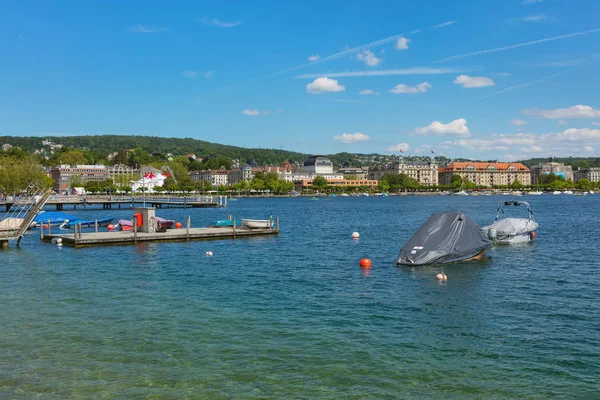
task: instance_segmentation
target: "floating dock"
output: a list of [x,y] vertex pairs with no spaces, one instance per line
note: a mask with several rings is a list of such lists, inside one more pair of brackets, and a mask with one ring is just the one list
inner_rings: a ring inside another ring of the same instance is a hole
[[220,227],[198,228],[184,228],[177,229],[169,229],[165,232],[155,232],[151,233],[127,231],[97,232],[84,233],[78,232],[70,234],[45,234],[40,238],[44,241],[49,242],[59,238],[62,239],[62,244],[77,247],[115,245],[129,245],[144,242],[160,242],[177,241],[230,239],[247,237],[277,235],[279,231],[278,227],[271,229],[250,229],[243,227]]

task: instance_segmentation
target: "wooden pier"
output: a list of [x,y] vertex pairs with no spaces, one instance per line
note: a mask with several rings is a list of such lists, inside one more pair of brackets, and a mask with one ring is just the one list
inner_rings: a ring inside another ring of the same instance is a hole
[[[124,208],[130,208],[144,204],[156,208],[213,208],[224,207],[227,201],[226,197],[199,196],[193,197],[176,197],[168,196],[164,197],[148,196],[144,198],[140,196],[91,196],[53,196],[48,199],[45,204],[48,207],[55,206],[57,211],[63,211],[65,206],[72,207],[74,211],[79,207],[80,209],[95,208],[100,206],[106,210],[113,209],[113,205],[119,209]],[[7,199],[0,201],[0,207],[4,207],[7,211],[15,205],[25,204],[29,199]]]
[[226,227],[192,228],[185,227],[178,229],[169,229],[165,232],[157,232],[149,233],[129,231],[96,232],[84,233],[76,231],[71,234],[41,234],[41,239],[47,242],[51,242],[55,239],[61,238],[64,245],[78,247],[108,245],[129,245],[144,242],[162,242],[177,241],[230,239],[246,237],[276,235],[280,232],[277,225],[274,229],[250,229],[243,227]]

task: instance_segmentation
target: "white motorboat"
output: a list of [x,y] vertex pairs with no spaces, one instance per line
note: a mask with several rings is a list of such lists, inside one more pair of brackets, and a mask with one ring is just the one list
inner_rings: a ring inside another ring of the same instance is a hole
[[[482,228],[483,233],[489,238],[500,244],[514,244],[518,243],[529,242],[535,239],[536,235],[535,231],[538,227],[537,223],[534,219],[532,210],[529,203],[513,200],[498,203],[497,214],[493,224]],[[525,206],[528,212],[528,218],[505,218],[505,207],[510,206],[521,206]]]
[[532,191],[527,194],[532,195],[541,195],[544,193],[540,191]]
[[274,225],[274,221],[270,219],[268,220],[260,220],[246,219],[242,219],[241,221],[243,225],[249,228],[254,229],[269,229],[273,228]]
[[555,191],[551,194],[555,195],[559,195],[563,193],[560,191]]
[[459,196],[466,196],[470,195],[466,192],[467,191],[461,190],[455,193],[454,194],[454,195]]

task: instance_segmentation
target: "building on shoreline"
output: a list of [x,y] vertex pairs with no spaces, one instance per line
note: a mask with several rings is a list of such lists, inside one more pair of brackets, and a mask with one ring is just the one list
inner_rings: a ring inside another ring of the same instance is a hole
[[230,184],[228,177],[228,174],[232,171],[226,170],[205,170],[203,171],[194,171],[189,174],[191,180],[195,182],[200,181],[205,181],[209,182],[213,186],[226,186]]
[[334,173],[333,168],[333,164],[327,157],[320,155],[313,155],[303,162],[303,169],[308,172],[318,175],[326,175]]
[[386,174],[404,174],[418,181],[423,186],[431,186],[438,185],[439,181],[437,164],[432,162],[418,161],[400,161],[386,164],[378,164],[369,169],[368,178],[372,180],[380,180]]
[[[376,180],[358,179],[330,179],[332,180],[327,180],[330,187],[338,186],[342,188],[353,187],[359,187],[364,186],[372,189],[376,187],[380,183]],[[303,190],[312,188],[313,179],[304,179],[300,180],[294,181],[294,187],[296,191],[300,192]]]
[[596,167],[592,167],[590,168],[578,169],[574,174],[574,182],[576,182],[581,179],[587,179],[592,182],[600,182],[600,168]]
[[141,176],[141,170],[124,164],[115,164],[107,167],[108,178],[113,180],[116,184],[123,186],[127,184],[132,180],[137,177]]
[[572,166],[552,161],[552,157],[549,162],[545,163],[538,164],[531,167],[531,179],[534,184],[537,184],[539,181],[539,176],[543,174],[546,175],[552,174],[563,177],[566,180],[573,180],[574,176],[573,175]]
[[439,182],[443,185],[449,185],[454,175],[462,176],[460,177],[481,186],[489,187],[498,186],[507,186],[518,180],[523,185],[527,186],[531,184],[531,172],[526,166],[520,163],[475,162],[452,162],[446,167],[439,169]]
[[73,183],[80,184],[92,181],[100,181],[108,179],[108,170],[106,166],[102,165],[77,165],[73,166],[65,164],[61,164],[51,169],[51,176],[55,183],[53,189],[56,191],[63,191],[71,189]]
[[369,170],[368,167],[345,167],[343,168],[339,168],[336,172],[343,175],[345,180],[346,179],[351,178],[353,177],[357,179],[367,179]]

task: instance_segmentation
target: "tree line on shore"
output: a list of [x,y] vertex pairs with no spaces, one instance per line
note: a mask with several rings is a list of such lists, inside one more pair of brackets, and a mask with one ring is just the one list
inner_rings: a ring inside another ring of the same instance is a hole
[[[256,161],[257,165],[267,164],[276,165],[284,161],[305,159],[308,155],[280,150],[250,149],[222,145],[190,139],[162,138],[108,135],[96,136],[54,137],[52,141],[65,145],[48,155],[34,155],[29,152],[39,148],[40,138],[0,137],[4,140],[23,145],[23,149],[16,146],[0,153],[0,188],[6,193],[15,193],[21,191],[32,181],[38,181],[50,187],[52,180],[45,175],[42,168],[63,164],[125,164],[135,168],[144,165],[149,165],[161,170],[166,165],[174,172],[157,191],[176,192],[206,191],[215,189],[209,182],[191,180],[189,172],[213,169],[232,169],[233,157],[245,162]],[[416,180],[405,175],[386,174],[380,181],[377,191],[458,190],[469,190],[488,189],[455,175],[450,185],[422,186]],[[219,190],[231,190],[241,192],[256,192],[267,191],[277,193],[291,192],[294,184],[275,177],[276,173],[259,173],[250,183],[244,181],[232,186],[220,187]],[[532,189],[559,190],[571,189],[592,190],[598,187],[598,183],[582,179],[575,184],[561,176],[550,174],[541,176],[536,184],[525,188],[517,180],[508,186],[493,188],[502,189]],[[139,179],[138,174],[124,174],[116,176],[115,181],[89,182],[84,185],[90,193],[101,192],[131,191],[130,181]],[[367,159],[384,162],[389,158],[348,153],[340,153],[328,157],[337,165],[363,165]],[[317,177],[313,183],[313,190],[338,192],[347,191],[371,191],[368,186],[354,187],[330,185]],[[570,159],[572,165],[591,166],[600,165],[599,159]],[[190,153],[194,150],[202,158],[194,159],[182,154]],[[70,186],[83,186],[76,176]],[[438,156],[433,162],[447,162],[446,157]],[[428,156],[418,160],[431,160]],[[114,148],[121,148],[115,155]],[[171,153],[180,155],[166,157]],[[114,156],[108,159],[109,154]]]

